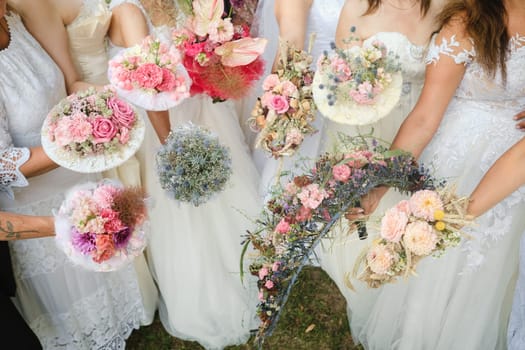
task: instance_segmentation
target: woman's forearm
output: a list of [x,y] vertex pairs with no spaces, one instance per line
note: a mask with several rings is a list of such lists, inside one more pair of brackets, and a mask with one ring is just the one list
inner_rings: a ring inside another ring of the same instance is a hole
[[0,240],[2,241],[45,237],[54,235],[54,224],[53,217],[49,216],[29,216],[4,212],[0,212]]
[[20,170],[25,177],[31,177],[40,175],[50,171],[58,167],[58,165],[51,160],[45,153],[42,147],[34,147],[30,149],[31,154],[29,160],[20,166]]
[[171,128],[169,116],[169,111],[147,111],[148,116],[153,127],[161,143],[164,143],[170,132]]

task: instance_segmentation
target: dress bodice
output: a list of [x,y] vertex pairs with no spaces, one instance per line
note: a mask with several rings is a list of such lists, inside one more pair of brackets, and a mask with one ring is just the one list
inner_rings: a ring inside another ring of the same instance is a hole
[[311,53],[315,61],[325,50],[330,50],[330,44],[335,41],[335,36],[339,15],[345,0],[314,0],[311,6],[308,18],[307,29],[306,42],[304,47],[307,48],[310,34],[315,32],[315,40],[313,44]]
[[77,70],[82,75],[82,79],[90,83],[99,84],[107,84],[107,65],[106,36],[110,25],[111,17],[111,13],[107,5],[105,0],[83,0],[78,16],[67,26],[67,30],[69,38],[70,47]]
[[[13,146],[20,147],[32,147],[40,144],[40,132],[43,121],[49,110],[62,98],[66,95],[63,75],[54,62],[31,35],[26,30],[19,16],[14,13],[6,16],[11,38],[9,46],[5,49],[0,51],[0,79],[2,83],[0,87],[0,109],[0,126],[6,126],[0,129],[0,136],[3,140],[12,139]],[[2,143],[2,147],[9,146]]]

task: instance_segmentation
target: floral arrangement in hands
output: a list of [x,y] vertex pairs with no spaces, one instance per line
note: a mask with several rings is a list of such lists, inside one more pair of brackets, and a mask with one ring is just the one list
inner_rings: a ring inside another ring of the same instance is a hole
[[194,0],[191,5],[191,12],[186,27],[173,31],[173,40],[175,44],[183,54],[183,63],[192,81],[191,94],[207,94],[215,101],[223,101],[229,99],[239,99],[246,96],[255,82],[263,74],[264,64],[260,57],[266,46],[267,40],[262,38],[250,38],[248,26],[240,26],[232,24],[230,17],[224,18],[224,1]]

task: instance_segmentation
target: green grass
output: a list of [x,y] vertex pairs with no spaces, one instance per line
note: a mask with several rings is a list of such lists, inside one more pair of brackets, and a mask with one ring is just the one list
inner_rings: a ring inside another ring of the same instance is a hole
[[[278,325],[272,336],[266,340],[264,349],[274,350],[346,350],[362,349],[353,344],[348,325],[345,301],[332,281],[321,269],[314,267],[306,267],[301,274],[286,305]],[[135,331],[127,341],[127,350],[198,350],[203,349],[198,343],[184,341],[170,336],[163,328],[160,322],[157,318],[152,325]],[[246,350],[257,349],[251,338],[246,345],[228,347],[227,350]]]

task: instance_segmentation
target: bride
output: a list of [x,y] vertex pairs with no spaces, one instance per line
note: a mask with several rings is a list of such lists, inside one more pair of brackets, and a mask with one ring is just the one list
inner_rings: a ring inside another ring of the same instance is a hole
[[[445,25],[432,41],[429,51],[425,86],[418,102],[403,124],[394,141],[393,147],[407,150],[420,157],[422,163],[433,167],[436,176],[455,184],[459,193],[469,194],[496,159],[521,138],[522,134],[514,125],[512,117],[525,108],[524,90],[525,82],[522,66],[525,58],[525,28],[525,10],[521,1],[511,0],[471,0],[451,2],[439,17]],[[519,239],[525,228],[523,192],[522,188],[480,217],[476,226],[467,232],[474,237],[459,248],[452,249],[439,259],[428,259],[420,264],[417,277],[384,287],[370,311],[359,340],[369,349],[504,349],[512,291],[517,269]],[[374,202],[372,196],[364,204],[365,209],[373,208]],[[384,190],[378,189],[375,193],[379,197]]]

